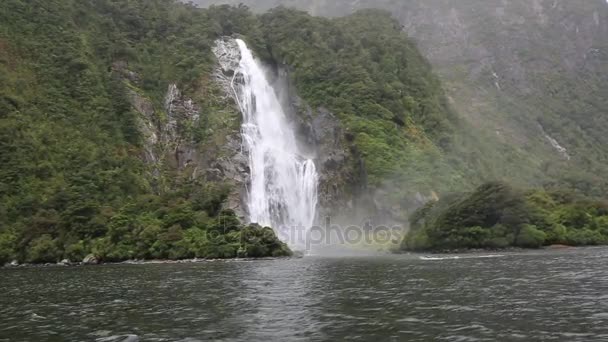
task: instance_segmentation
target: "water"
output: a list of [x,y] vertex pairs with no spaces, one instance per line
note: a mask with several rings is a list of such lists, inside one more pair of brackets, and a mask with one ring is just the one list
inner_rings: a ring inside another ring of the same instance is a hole
[[144,341],[337,341],[341,340],[378,341],[539,341],[608,341],[608,248],[591,248],[560,251],[533,252],[483,258],[472,255],[458,259],[422,260],[417,256],[392,256],[333,258],[306,257],[302,259],[208,262],[194,264],[116,265],[66,268],[0,269],[0,341],[106,341],[120,335],[137,335]]
[[241,61],[233,82],[234,91],[243,115],[242,134],[244,147],[249,156],[250,182],[248,193],[247,207],[250,221],[275,228],[286,233],[293,227],[309,228],[313,225],[317,203],[317,174],[314,162],[310,159],[304,157],[298,146],[293,129],[289,124],[280,103],[261,66],[254,58],[251,52],[242,40],[237,40],[241,55]]

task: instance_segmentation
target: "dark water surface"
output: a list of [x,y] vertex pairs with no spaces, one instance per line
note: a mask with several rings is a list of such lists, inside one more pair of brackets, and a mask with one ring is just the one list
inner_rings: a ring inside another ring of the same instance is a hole
[[376,257],[332,258],[310,257],[301,259],[218,262],[187,264],[134,265],[0,269],[0,341],[116,341],[118,335],[136,335],[143,341],[337,341],[341,340],[374,341],[538,341],[608,341],[608,248],[592,248],[507,254],[497,257],[463,256],[459,259],[425,260],[413,255]]

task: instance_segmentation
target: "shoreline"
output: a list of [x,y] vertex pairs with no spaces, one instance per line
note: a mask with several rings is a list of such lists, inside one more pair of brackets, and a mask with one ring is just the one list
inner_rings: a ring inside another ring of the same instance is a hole
[[[299,259],[305,257],[302,253],[286,257],[239,258],[211,259],[196,258],[179,260],[164,260],[160,259],[140,260],[128,260],[117,262],[99,262],[95,263],[79,262],[64,262],[38,264],[24,263],[8,263],[0,265],[0,269],[32,268],[53,267],[72,267],[95,266],[130,265],[151,265],[174,264],[189,264],[221,262],[250,262],[259,261]],[[467,254],[480,255],[491,253],[513,253],[570,250],[575,250],[589,248],[600,248],[608,246],[580,246],[552,245],[535,249],[515,247],[511,247],[500,249],[460,249],[437,251],[395,251],[386,255],[403,255],[436,256],[463,255]]]
[[586,248],[603,247],[608,247],[608,245],[597,245],[577,246],[573,246],[558,244],[535,248],[510,247],[502,248],[486,248],[488,249],[481,248],[469,249],[465,248],[461,249],[441,250],[414,251],[406,250],[397,252],[397,254],[419,254],[438,255],[461,254],[476,254],[499,253],[512,253],[530,251],[544,251],[567,250]]
[[303,256],[291,256],[289,257],[273,257],[251,258],[236,258],[214,259],[207,259],[199,258],[176,260],[164,260],[160,259],[140,260],[128,260],[117,262],[100,262],[96,263],[74,262],[65,262],[37,264],[27,263],[7,263],[3,265],[0,265],[0,269],[30,268],[73,267],[100,266],[133,265],[151,265],[174,264],[197,264],[217,262],[248,262],[259,261],[280,260],[297,259]]

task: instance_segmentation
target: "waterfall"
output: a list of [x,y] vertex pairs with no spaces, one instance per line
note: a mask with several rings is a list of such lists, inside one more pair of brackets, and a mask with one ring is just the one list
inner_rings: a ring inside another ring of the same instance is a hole
[[243,116],[243,121],[241,130],[244,150],[248,153],[250,173],[250,184],[248,190],[247,206],[250,222],[273,227],[282,239],[297,248],[303,241],[295,241],[294,231],[303,229],[308,230],[313,225],[316,213],[318,177],[314,161],[303,156],[298,146],[294,132],[288,121],[276,94],[269,82],[260,63],[256,61],[243,40],[236,39],[241,55],[241,60],[232,81],[232,87]]

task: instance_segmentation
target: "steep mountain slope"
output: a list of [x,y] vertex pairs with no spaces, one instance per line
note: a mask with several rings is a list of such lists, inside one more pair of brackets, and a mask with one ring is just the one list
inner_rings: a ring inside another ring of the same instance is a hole
[[[338,16],[371,7],[389,10],[401,23],[403,30],[413,37],[440,77],[453,108],[475,128],[472,134],[477,135],[485,146],[479,146],[465,158],[467,165],[475,165],[481,177],[503,179],[523,185],[540,184],[567,186],[589,194],[603,195],[608,189],[604,175],[608,169],[608,152],[605,132],[608,128],[608,20],[608,4],[601,0],[574,2],[562,0],[508,1],[469,0],[465,1],[435,0],[428,1],[352,0],[326,1],[253,0],[240,2],[262,11],[280,4],[300,8],[317,15]],[[197,0],[203,6],[230,1]]]
[[257,17],[243,6],[200,9],[169,0],[7,1],[0,3],[0,159],[0,261],[54,262],[63,258],[78,260],[91,253],[98,259],[219,257],[285,255],[290,251],[265,229],[241,226],[237,216],[245,217],[242,204],[248,172],[239,137],[240,117],[230,89],[230,70],[223,70],[212,50],[219,38],[238,35],[246,41],[268,65],[277,82],[284,82],[286,108],[322,172],[320,197],[323,214],[342,213],[353,222],[355,217],[385,216],[403,222],[408,214],[404,209],[420,205],[433,190],[446,191],[472,186],[477,170],[458,157],[472,141],[459,143],[457,134],[466,124],[452,114],[438,80],[426,61],[388,13],[374,10],[335,20],[313,17],[303,12],[281,9]]
[[212,76],[217,68],[211,48],[215,39],[224,34],[223,16],[251,15],[238,9],[221,12],[197,10],[169,1],[23,1],[9,0],[0,4],[0,263],[14,259],[31,262],[53,262],[66,258],[78,261],[90,253],[105,261],[145,258],[221,257],[279,255],[288,254],[288,249],[266,230],[242,226],[234,213],[223,204],[242,182],[238,166],[240,140],[230,140],[238,135],[240,114]]

